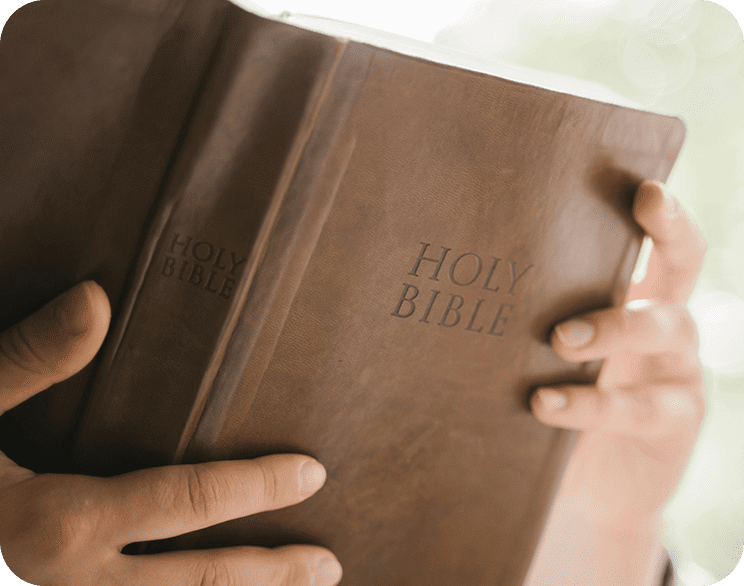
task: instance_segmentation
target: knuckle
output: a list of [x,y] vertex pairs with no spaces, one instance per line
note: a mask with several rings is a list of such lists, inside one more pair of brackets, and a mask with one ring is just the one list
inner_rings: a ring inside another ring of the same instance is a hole
[[693,317],[686,307],[680,304],[673,304],[664,306],[657,307],[654,315],[657,325],[666,337],[674,341],[680,346],[697,348],[699,343],[697,326]]
[[659,411],[652,406],[639,401],[634,401],[630,413],[630,423],[631,433],[639,435],[645,434],[650,431],[654,430],[658,427],[659,415]]
[[683,431],[689,435],[695,435],[702,423],[705,411],[705,407],[689,389],[682,386],[664,387],[655,394],[654,408],[659,420],[658,429],[673,432]]
[[201,465],[188,465],[183,468],[185,477],[183,484],[187,505],[198,520],[207,523],[218,516],[222,512],[224,491],[218,477],[209,467]]
[[22,330],[22,324],[17,324],[0,335],[0,357],[4,358],[15,365],[19,368],[34,374],[44,375],[54,371],[54,366],[43,360],[39,354],[34,351],[27,337]]
[[33,547],[33,555],[42,563],[46,565],[61,564],[88,548],[93,540],[101,519],[88,499],[72,502],[67,498],[58,494],[51,493],[35,499],[23,519],[24,528],[18,536],[20,542]]
[[260,480],[254,488],[255,492],[255,498],[267,508],[272,506],[278,500],[280,482],[275,467],[262,460],[255,460],[260,476]]
[[291,549],[283,552],[279,551],[276,560],[272,567],[269,584],[273,586],[311,586],[313,580],[311,569],[308,564],[302,563],[298,556],[292,554]]
[[64,585],[78,583],[81,576],[79,568],[92,579],[97,579],[96,584],[113,584],[113,581],[101,581],[102,560],[101,553],[105,551],[107,545],[99,538],[105,534],[105,513],[87,493],[88,483],[76,481],[74,477],[60,477],[56,475],[39,475],[30,482],[16,486],[12,495],[5,494],[15,506],[3,512],[2,553],[14,573],[22,579],[34,584],[55,584]]
[[602,427],[613,429],[623,429],[634,435],[639,435],[654,427],[657,415],[651,405],[641,401],[624,391],[615,391],[606,394],[602,406],[599,419]]
[[281,562],[275,564],[271,569],[268,579],[268,583],[272,586],[295,586],[300,584],[293,579],[294,572],[290,564],[286,562]]
[[55,537],[53,547],[58,554],[65,557],[69,554],[77,553],[83,547],[90,543],[95,534],[98,517],[86,507],[82,509],[72,508],[63,509],[60,515],[59,512],[54,520]]
[[199,577],[197,583],[201,586],[237,586],[237,582],[233,573],[229,565],[224,558],[217,556],[208,558],[203,563],[199,570]]

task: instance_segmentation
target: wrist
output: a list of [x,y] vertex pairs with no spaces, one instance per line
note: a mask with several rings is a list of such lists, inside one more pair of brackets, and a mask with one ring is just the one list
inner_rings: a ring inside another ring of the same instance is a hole
[[625,501],[621,507],[608,498],[600,499],[587,483],[566,482],[564,478],[564,483],[556,497],[551,514],[551,521],[560,523],[565,526],[574,526],[583,531],[621,539],[634,539],[656,535],[660,540],[663,533],[663,506],[647,506],[634,501]]
[[533,563],[528,584],[534,586],[562,583],[583,586],[601,584],[611,586],[656,586],[661,584],[667,560],[661,541],[663,527],[661,514],[641,515],[630,514],[599,517],[586,510],[579,511],[563,506],[552,511]]

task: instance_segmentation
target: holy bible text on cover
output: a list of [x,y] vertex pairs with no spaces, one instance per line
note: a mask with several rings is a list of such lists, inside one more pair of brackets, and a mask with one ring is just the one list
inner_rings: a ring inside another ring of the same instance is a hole
[[575,435],[541,425],[527,411],[527,394],[536,384],[594,380],[600,364],[572,365],[558,358],[546,341],[552,325],[570,315],[621,302],[639,249],[641,233],[630,217],[631,200],[641,179],[666,180],[685,135],[681,121],[332,36],[252,14],[222,0],[46,2],[28,4],[11,18],[3,34],[0,61],[0,129],[0,327],[6,328],[80,280],[93,278],[107,291],[113,307],[112,327],[100,356],[84,371],[4,415],[0,429],[0,450],[34,470],[67,470],[106,475],[149,466],[294,452],[310,453],[328,468],[328,483],[317,495],[298,506],[227,523],[181,538],[147,545],[146,551],[239,544],[319,543],[332,549],[343,565],[348,586],[520,585],[523,581]]

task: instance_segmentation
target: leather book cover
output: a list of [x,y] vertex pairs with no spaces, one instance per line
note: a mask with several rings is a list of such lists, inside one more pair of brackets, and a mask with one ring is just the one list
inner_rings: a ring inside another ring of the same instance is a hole
[[[521,585],[576,434],[538,424],[526,408],[529,391],[540,383],[594,380],[600,363],[573,365],[560,360],[546,342],[553,324],[575,314],[621,301],[640,247],[641,233],[629,215],[635,189],[642,179],[666,180],[685,136],[680,120],[526,84],[262,18],[222,0],[163,4],[88,2],[99,18],[60,2],[24,10],[6,27],[0,64],[15,84],[0,97],[2,123],[11,139],[3,155],[0,272],[11,277],[2,284],[0,326],[8,326],[79,280],[95,277],[112,299],[113,324],[102,352],[89,369],[2,417],[0,448],[26,466],[106,475],[156,465],[302,451],[319,459],[329,471],[326,485],[316,496],[294,507],[237,520],[184,537],[146,545],[146,551],[242,544],[317,543],[330,548],[342,562],[348,586]],[[27,35],[42,31],[53,38],[34,46]],[[16,52],[38,45],[37,52],[16,63]],[[65,46],[66,68],[49,59]],[[62,18],[75,25],[60,31],[52,24]],[[119,72],[120,90],[106,93]],[[21,450],[19,438],[39,436]]]

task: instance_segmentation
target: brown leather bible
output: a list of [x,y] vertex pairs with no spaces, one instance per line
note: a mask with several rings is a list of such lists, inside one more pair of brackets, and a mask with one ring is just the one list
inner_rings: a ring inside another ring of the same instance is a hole
[[6,328],[80,280],[92,277],[108,292],[113,308],[112,326],[101,354],[84,371],[7,413],[0,422],[0,450],[35,471],[73,471],[104,475],[159,465],[302,451],[319,459],[328,469],[327,485],[310,500],[284,510],[255,515],[173,540],[148,544],[144,551],[246,544],[317,543],[331,548],[343,564],[348,586],[517,586],[523,582],[575,435],[538,424],[527,408],[528,394],[537,384],[595,380],[600,363],[570,364],[557,357],[546,340],[554,324],[572,315],[622,301],[643,235],[629,215],[633,196],[641,179],[666,180],[684,138],[680,120],[487,73],[466,57],[411,43],[408,51],[352,40],[252,14],[222,0],[81,0],[75,3],[47,0],[27,5],[10,19],[0,45],[0,327]]

